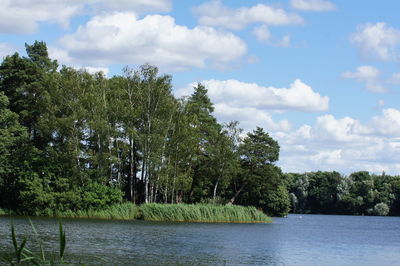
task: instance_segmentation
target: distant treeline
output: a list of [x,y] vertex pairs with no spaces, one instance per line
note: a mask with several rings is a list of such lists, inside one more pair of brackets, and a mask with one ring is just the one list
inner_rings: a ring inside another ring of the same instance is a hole
[[26,45],[27,56],[22,56],[17,53],[5,57],[0,66],[0,208],[27,214],[45,214],[69,211],[102,209],[126,200],[138,204],[145,202],[180,203],[212,202],[251,205],[263,210],[270,215],[285,215],[289,209],[289,197],[281,170],[273,164],[279,159],[279,144],[259,127],[243,138],[237,122],[220,124],[212,114],[214,109],[203,84],[198,84],[191,95],[177,99],[172,93],[171,75],[159,75],[157,67],[144,65],[136,69],[125,68],[122,75],[107,78],[101,73],[92,74],[66,66],[59,67],[57,61],[49,59],[45,42],[36,42],[32,45]]
[[363,215],[400,215],[400,176],[393,176],[382,173],[382,175],[372,175],[364,171],[352,173],[350,176],[343,176],[337,172],[322,172],[320,171],[301,174],[290,173],[285,175],[291,203],[291,212],[296,213],[340,214]]

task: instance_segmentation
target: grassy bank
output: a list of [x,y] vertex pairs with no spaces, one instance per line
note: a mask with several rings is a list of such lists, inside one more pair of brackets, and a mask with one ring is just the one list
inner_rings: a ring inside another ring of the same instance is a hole
[[254,207],[248,207],[233,205],[223,205],[201,204],[189,205],[191,204],[157,204],[154,203],[150,204],[144,204],[140,206],[140,212],[142,220],[151,221],[168,221],[191,222],[215,222],[238,223],[256,223],[271,222],[271,219],[263,213]]
[[57,212],[51,216],[62,218],[84,218],[103,219],[126,220],[131,220],[136,219],[139,215],[139,207],[131,203],[124,203],[120,204],[117,204],[101,210],[85,210],[73,211]]
[[[149,204],[145,204],[138,206],[131,203],[122,203],[100,210],[85,210],[58,212],[37,215],[42,216],[62,218],[86,218],[99,219],[122,220],[132,220],[139,219],[147,221],[183,222],[213,222],[236,223],[258,223],[271,222],[271,218],[267,216],[262,212],[253,207],[247,207],[235,205],[192,204],[159,204],[153,203]],[[5,215],[9,213],[0,208],[0,215]]]

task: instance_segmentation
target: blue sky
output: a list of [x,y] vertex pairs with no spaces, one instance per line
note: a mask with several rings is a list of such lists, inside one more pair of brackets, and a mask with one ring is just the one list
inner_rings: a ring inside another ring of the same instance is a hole
[[360,170],[400,174],[400,22],[398,18],[399,1],[298,0],[248,1],[119,0],[114,1],[98,0],[83,1],[79,0],[0,0],[0,57],[18,51],[24,54],[24,44],[43,39],[48,45],[50,56],[63,64],[93,71],[103,70],[108,76],[121,74],[121,70],[125,65],[136,66],[146,63],[155,64],[162,72],[173,75],[174,92],[177,96],[190,95],[194,83],[204,82],[215,105],[215,114],[221,123],[236,119],[247,132],[259,125],[279,141],[281,148],[280,165],[285,172],[299,172],[321,170],[335,170],[345,174]]

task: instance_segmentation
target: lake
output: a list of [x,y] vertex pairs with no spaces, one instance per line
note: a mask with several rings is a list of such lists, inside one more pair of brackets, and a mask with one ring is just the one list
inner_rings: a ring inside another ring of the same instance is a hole
[[[283,218],[275,218],[271,224],[217,224],[195,223],[164,223],[137,221],[112,221],[63,219],[62,222],[67,235],[67,246],[66,253],[69,260],[102,264],[127,265],[149,264],[154,265],[400,265],[400,217],[376,217],[321,215],[293,215]],[[46,249],[58,251],[58,220],[38,218],[31,219],[41,237],[46,242]],[[10,234],[10,217],[0,217],[0,252],[11,247]],[[19,235],[32,233],[31,226],[25,218],[14,217],[13,220]]]

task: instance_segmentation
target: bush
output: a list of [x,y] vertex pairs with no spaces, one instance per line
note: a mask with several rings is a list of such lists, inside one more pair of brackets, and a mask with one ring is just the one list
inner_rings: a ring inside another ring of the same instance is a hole
[[289,211],[290,207],[290,203],[289,196],[287,189],[283,185],[279,185],[276,190],[270,190],[268,194],[266,196],[265,204],[263,207],[264,212],[268,214],[273,216],[277,216],[281,217],[286,215]]
[[22,173],[18,180],[19,193],[18,198],[18,204],[16,209],[20,214],[35,215],[43,215],[48,216],[55,212],[61,212],[83,210],[95,210],[104,209],[108,207],[122,202],[123,192],[116,188],[93,182],[88,183],[79,187],[70,183],[67,178],[57,178],[50,174],[41,177],[36,173],[32,172]]
[[373,215],[381,216],[385,216],[388,215],[389,211],[389,209],[388,205],[382,202],[377,204],[376,204],[373,209],[372,212]]
[[105,186],[101,184],[97,183],[90,183],[81,189],[82,199],[80,209],[88,210],[89,209],[103,209],[111,205],[118,204],[122,202],[123,192],[116,188],[112,187]]

